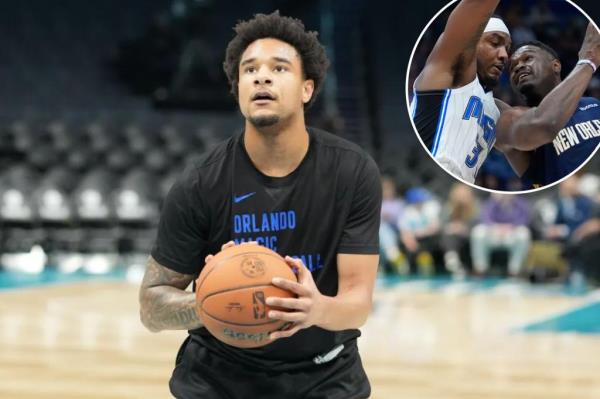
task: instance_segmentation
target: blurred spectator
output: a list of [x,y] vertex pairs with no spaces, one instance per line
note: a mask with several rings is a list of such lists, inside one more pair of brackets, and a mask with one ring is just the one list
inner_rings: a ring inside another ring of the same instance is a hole
[[511,276],[516,276],[520,274],[525,259],[528,253],[531,237],[528,225],[530,218],[530,211],[528,203],[524,197],[514,195],[494,193],[484,204],[481,215],[481,223],[473,228],[471,235],[471,251],[474,270],[477,274],[484,274],[490,268],[492,250],[502,248],[508,250],[508,271]]
[[586,196],[591,199],[594,203],[600,204],[600,176],[590,173],[583,174],[579,180],[578,188],[581,194]]
[[473,193],[473,189],[467,185],[455,183],[451,189],[444,210],[443,215],[444,225],[442,230],[441,245],[444,252],[444,263],[446,270],[454,275],[460,275],[464,274],[465,259],[468,255],[469,234],[474,221],[478,212],[478,202]]
[[529,24],[533,26],[533,29],[537,32],[543,32],[547,30],[551,26],[556,23],[557,19],[555,15],[549,6],[547,0],[539,0],[531,6],[530,14],[528,20]]
[[597,260],[600,255],[600,215],[599,204],[593,200],[598,196],[597,192],[598,176],[588,174],[580,178],[574,175],[561,183],[559,188],[560,192],[558,203],[556,222],[549,230],[549,237],[556,236],[566,242],[564,254],[568,261],[570,269],[570,282],[579,286],[586,279],[590,279],[597,283],[600,282],[600,271]]
[[404,262],[404,258],[399,247],[399,232],[396,224],[401,216],[403,205],[402,201],[397,195],[395,182],[392,176],[386,175],[382,175],[382,196],[383,198],[381,212],[381,223],[379,232],[380,240],[381,263],[383,267],[384,272],[388,273],[393,272],[403,272],[403,270],[399,270]]
[[572,176],[559,184],[559,194],[556,200],[556,216],[554,222],[545,229],[544,235],[546,239],[562,241],[566,241],[570,239],[573,232],[583,223],[591,217],[594,209],[593,201],[584,195],[580,193],[578,186],[579,180],[578,176]]
[[403,202],[397,195],[396,183],[393,177],[388,175],[382,175],[382,199],[383,197],[381,212],[381,219],[382,223],[386,223],[395,226],[400,217],[403,207]]
[[512,4],[506,13],[505,19],[507,24],[511,27],[511,37],[514,44],[517,45],[521,43],[536,40],[536,36],[532,29],[528,25],[523,18],[524,14],[523,10],[520,4]]
[[530,264],[529,277],[532,282],[544,281],[553,278],[566,275],[568,268],[567,260],[563,256],[573,233],[579,226],[591,217],[594,208],[593,201],[581,193],[580,186],[582,186],[580,177],[572,176],[559,184],[557,192],[550,196],[539,199],[534,206],[534,214],[531,226],[535,241],[531,247],[529,259]]
[[600,78],[596,77],[593,77],[588,87],[589,93],[591,97],[600,98]]
[[565,251],[565,255],[569,262],[571,274],[570,279],[572,283],[579,284],[586,279],[590,280],[594,284],[600,284],[600,268],[598,261],[600,254],[600,210],[596,207],[593,217],[581,224],[572,234],[571,239]]
[[441,205],[438,199],[433,196],[429,191],[424,188],[419,187],[409,189],[405,195],[405,199],[406,205],[398,223],[400,229],[401,239],[403,246],[406,251],[411,271],[415,272],[420,268],[422,273],[427,274],[431,272],[434,265],[439,265],[443,264],[439,242],[441,225],[440,221],[441,217]]

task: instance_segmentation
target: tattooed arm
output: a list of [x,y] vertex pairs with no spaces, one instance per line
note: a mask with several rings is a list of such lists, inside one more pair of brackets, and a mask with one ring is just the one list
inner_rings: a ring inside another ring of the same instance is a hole
[[178,273],[161,265],[151,257],[149,257],[146,270],[139,293],[140,309],[140,318],[145,327],[154,332],[165,330],[186,330],[200,328],[202,324],[195,311],[195,293],[184,291],[192,281],[195,276]]

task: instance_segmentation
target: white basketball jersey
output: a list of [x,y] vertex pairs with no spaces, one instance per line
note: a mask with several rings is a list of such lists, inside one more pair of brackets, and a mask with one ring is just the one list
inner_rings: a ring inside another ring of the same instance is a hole
[[[433,157],[450,173],[470,183],[474,183],[476,175],[495,143],[495,134],[496,122],[501,114],[495,103],[492,92],[486,93],[477,77],[472,82],[460,88],[429,92],[425,91],[415,91],[411,107],[413,118],[419,134],[427,146]],[[425,107],[438,108],[439,112],[420,110],[419,107]],[[441,106],[432,105],[441,101]],[[438,100],[431,101],[436,95]],[[425,140],[426,135],[429,139]]]

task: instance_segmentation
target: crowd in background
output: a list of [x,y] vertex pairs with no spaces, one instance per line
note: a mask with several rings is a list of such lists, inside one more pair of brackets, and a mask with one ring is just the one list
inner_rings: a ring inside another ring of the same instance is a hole
[[[501,1],[495,13],[503,18],[511,33],[512,45],[513,49],[522,43],[534,40],[541,41],[551,47],[557,52],[563,68],[561,72],[563,77],[569,73],[578,60],[578,54],[588,22],[587,18],[568,2],[556,1],[539,0],[531,3]],[[427,58],[444,27],[452,7],[440,15],[423,36],[417,47],[410,66],[409,83],[409,90],[413,87],[414,80],[418,75],[424,66]],[[502,75],[499,85],[494,90],[494,96],[510,104],[517,105],[523,105],[522,98],[511,89],[509,78],[506,73]],[[586,95],[600,97],[600,78],[596,76],[592,81]]]
[[396,191],[396,182],[393,176],[387,175],[382,176],[383,199],[380,237],[382,270],[387,274],[416,275],[451,274],[459,278],[469,274],[477,276],[494,275],[506,275],[516,278],[528,278],[532,281],[545,281],[555,279],[580,282],[586,280],[593,284],[600,283],[600,268],[594,260],[600,255],[600,176],[589,174],[574,175],[560,183],[557,189],[549,189],[533,195],[488,194],[457,182],[449,189],[447,198],[440,198],[423,187],[411,187],[400,195]]

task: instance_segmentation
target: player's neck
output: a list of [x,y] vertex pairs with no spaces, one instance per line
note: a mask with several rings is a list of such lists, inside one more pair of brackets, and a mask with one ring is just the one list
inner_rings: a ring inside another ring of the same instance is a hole
[[561,81],[560,79],[556,79],[551,82],[548,82],[544,84],[540,85],[533,91],[526,96],[526,102],[529,107],[537,107],[542,101],[555,87],[559,85]]
[[541,102],[543,98],[543,97],[536,93],[532,93],[526,97],[525,98],[526,105],[529,107],[538,107]]
[[551,91],[549,90],[542,90],[542,91],[529,93],[525,98],[527,106],[530,107],[537,107],[548,93]]
[[245,148],[251,160],[257,169],[267,176],[276,177],[281,177],[286,176],[293,172],[300,164],[308,151],[309,143],[309,136],[304,123],[303,116],[292,121],[284,127],[279,124],[274,126],[265,128],[257,128],[247,121],[245,127],[244,140]]
[[478,73],[477,75],[479,82],[483,88],[485,93],[487,93],[493,91],[493,90],[497,84],[497,82],[488,80]]

